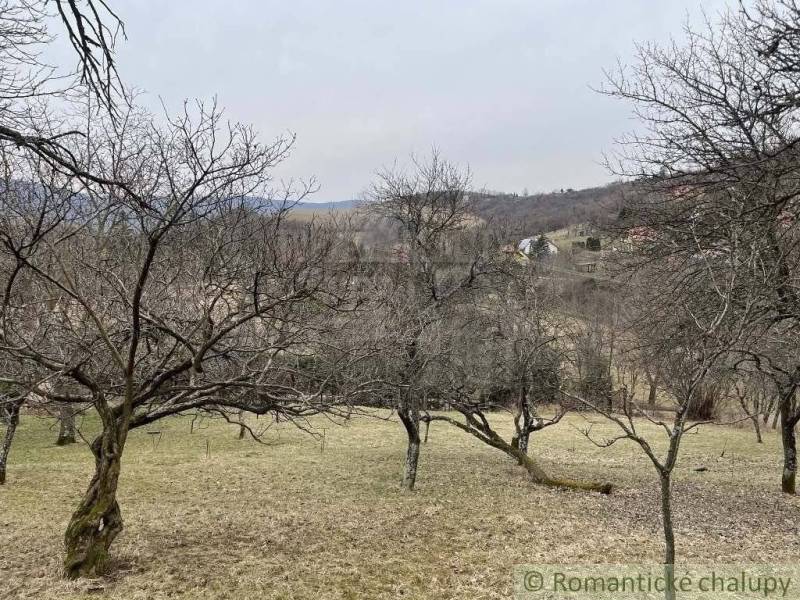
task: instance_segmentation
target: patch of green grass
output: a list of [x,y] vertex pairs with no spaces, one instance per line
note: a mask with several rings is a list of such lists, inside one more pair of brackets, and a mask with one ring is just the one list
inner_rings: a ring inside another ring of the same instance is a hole
[[[398,490],[406,441],[400,422],[359,417],[340,427],[319,418],[314,425],[326,428],[324,453],[317,440],[283,423],[271,427],[264,445],[236,438],[237,428],[219,421],[204,421],[190,434],[190,418],[175,418],[149,427],[162,432],[159,443],[143,429],[132,432],[126,448],[119,497],[126,528],[112,547],[113,571],[102,580],[70,582],[61,580],[62,536],[70,515],[91,476],[93,461],[85,444],[57,448],[52,420],[24,415],[12,452],[7,485],[0,488],[0,597],[48,599],[109,598],[347,599],[352,598],[508,598],[513,564],[659,561],[661,544],[656,477],[650,464],[631,443],[598,450],[576,430],[586,426],[586,416],[574,415],[532,438],[531,450],[553,474],[611,481],[619,486],[612,496],[546,489],[531,484],[516,465],[499,452],[442,423],[432,423],[429,443],[423,445],[417,491],[409,495]],[[770,430],[760,446],[749,429],[703,427],[698,435],[688,435],[676,475],[676,520],[679,560],[702,562],[775,562],[795,560],[800,550],[797,531],[800,502],[779,494],[780,453],[778,436]],[[587,417],[596,422],[591,431],[600,438],[615,431],[598,417]],[[510,416],[498,414],[492,419],[510,439]],[[657,439],[657,429],[642,423],[643,430]],[[82,428],[87,434],[97,425],[89,420]]]

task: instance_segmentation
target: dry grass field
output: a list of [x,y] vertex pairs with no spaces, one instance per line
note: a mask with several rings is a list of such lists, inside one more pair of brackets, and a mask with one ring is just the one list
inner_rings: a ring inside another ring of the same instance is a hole
[[[130,436],[119,494],[126,528],[113,547],[113,571],[102,580],[71,582],[60,580],[61,537],[70,513],[91,474],[92,462],[86,446],[56,447],[52,421],[30,416],[24,417],[11,458],[8,484],[0,489],[0,597],[45,599],[110,598],[129,600],[157,598],[294,599],[474,599],[509,598],[512,588],[512,566],[516,563],[591,563],[658,562],[661,549],[658,500],[652,468],[631,444],[598,450],[575,430],[586,422],[579,414],[533,438],[531,447],[549,469],[560,474],[614,481],[619,487],[612,496],[545,489],[528,483],[521,470],[498,452],[436,422],[423,451],[417,493],[403,494],[398,489],[404,451],[404,436],[399,423],[359,417],[343,427],[317,422],[327,428],[324,453],[318,441],[287,426],[272,428],[266,445],[237,440],[235,427],[220,422],[204,423],[190,435],[188,418],[159,423],[160,443],[141,429]],[[699,562],[789,562],[800,556],[800,499],[784,497],[777,491],[780,467],[778,437],[770,432],[761,446],[748,429],[706,427],[697,435],[688,435],[676,478],[678,559]],[[594,432],[612,431],[598,421]],[[509,422],[507,415],[495,415],[497,422]]]

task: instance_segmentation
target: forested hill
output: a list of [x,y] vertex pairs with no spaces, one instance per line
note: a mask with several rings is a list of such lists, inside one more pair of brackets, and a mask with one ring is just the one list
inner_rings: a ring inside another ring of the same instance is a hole
[[[573,224],[591,222],[604,222],[617,216],[624,198],[634,192],[631,183],[613,183],[603,186],[579,190],[567,189],[563,191],[525,195],[497,192],[470,192],[476,216],[492,222],[512,237],[521,237],[560,229]],[[335,202],[300,202],[294,208],[294,212],[301,216],[306,214],[321,215],[358,209],[364,203],[354,200]]]
[[632,186],[628,183],[613,183],[605,186],[578,190],[568,190],[524,196],[516,194],[488,193],[474,193],[475,209],[480,217],[529,234],[544,232],[560,229],[570,224],[592,221],[603,221],[618,214],[622,202],[626,194],[632,193]]

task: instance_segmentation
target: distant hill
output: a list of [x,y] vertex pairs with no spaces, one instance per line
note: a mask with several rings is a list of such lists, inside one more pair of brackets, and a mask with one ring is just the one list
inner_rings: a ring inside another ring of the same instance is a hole
[[341,200],[343,201],[320,202],[299,202],[293,209],[299,211],[318,212],[345,211],[354,209],[360,205],[362,201],[356,200]]
[[[635,193],[632,183],[617,182],[602,186],[578,190],[568,189],[562,191],[527,195],[487,192],[470,192],[475,214],[479,219],[489,222],[510,239],[518,239],[562,229],[579,224],[602,224],[617,217],[626,195]],[[345,200],[341,201],[317,202],[299,202],[293,210],[295,218],[304,220],[327,214],[353,211],[364,203],[359,200]]]
[[627,194],[633,193],[632,183],[613,183],[604,186],[579,190],[570,189],[558,192],[536,194],[525,196],[514,194],[474,193],[473,198],[476,212],[478,216],[499,226],[512,237],[523,237],[561,229],[573,224],[592,222],[601,223],[613,218],[618,214],[623,201]]

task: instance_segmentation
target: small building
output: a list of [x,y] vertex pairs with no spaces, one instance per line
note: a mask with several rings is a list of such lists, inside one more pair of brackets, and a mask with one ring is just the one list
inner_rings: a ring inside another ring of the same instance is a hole
[[[526,255],[530,256],[538,254],[542,256],[554,256],[558,254],[558,247],[543,236],[533,237],[522,239],[518,245],[518,249]],[[540,249],[537,253],[537,245]]]

